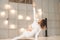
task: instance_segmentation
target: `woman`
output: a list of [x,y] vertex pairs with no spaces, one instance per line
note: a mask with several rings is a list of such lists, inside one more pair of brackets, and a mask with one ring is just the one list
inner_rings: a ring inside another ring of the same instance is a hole
[[34,36],[35,34],[35,40],[37,40],[37,38],[41,30],[44,29],[42,30],[46,29],[46,22],[43,18],[42,20],[37,20],[39,21],[35,20],[31,25],[32,26],[28,26],[30,27],[24,32],[23,33],[23,34],[17,37],[13,38],[13,40],[15,40],[20,39],[24,37],[28,38]]

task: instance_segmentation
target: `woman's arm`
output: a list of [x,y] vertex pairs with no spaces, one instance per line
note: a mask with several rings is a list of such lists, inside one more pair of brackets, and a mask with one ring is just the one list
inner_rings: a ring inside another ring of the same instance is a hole
[[32,29],[31,25],[30,25],[27,30],[28,31],[32,31]]

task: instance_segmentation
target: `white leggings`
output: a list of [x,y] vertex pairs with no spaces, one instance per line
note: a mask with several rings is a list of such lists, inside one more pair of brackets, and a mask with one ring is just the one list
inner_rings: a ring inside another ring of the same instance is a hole
[[13,40],[17,40],[25,37],[28,38],[34,36],[34,34],[35,34],[35,40],[37,40],[40,30],[39,32],[36,32],[36,33],[25,31],[23,34],[12,39]]

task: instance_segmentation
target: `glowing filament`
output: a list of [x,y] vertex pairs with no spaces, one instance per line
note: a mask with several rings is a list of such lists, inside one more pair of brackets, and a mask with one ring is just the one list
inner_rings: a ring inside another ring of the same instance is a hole
[[5,12],[3,12],[5,11],[1,12],[1,16],[4,17],[5,17]]
[[6,26],[8,24],[8,20],[5,20],[4,23]]
[[27,15],[26,20],[30,20],[32,19],[28,16]]
[[40,9],[38,9],[38,13],[41,17],[42,14],[42,10]]
[[16,10],[10,10],[11,15],[12,14],[15,14],[16,12]]
[[8,4],[6,4],[5,7],[5,9],[11,9],[11,6]]
[[23,28],[22,28],[18,31],[23,32],[26,30]]
[[16,26],[13,24],[12,24],[8,27],[11,29],[16,29]]
[[18,18],[19,20],[24,18],[23,17],[22,15],[18,15]]

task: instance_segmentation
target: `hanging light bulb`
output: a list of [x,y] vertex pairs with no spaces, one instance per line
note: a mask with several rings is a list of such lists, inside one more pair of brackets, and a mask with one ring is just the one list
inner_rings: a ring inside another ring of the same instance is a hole
[[23,28],[19,29],[19,32],[24,32],[25,30],[26,29]]
[[8,28],[12,29],[16,29],[16,26],[13,24],[12,24],[8,26],[10,27]]
[[27,15],[26,20],[30,20],[32,19],[28,16]]
[[11,15],[12,14],[15,14],[16,12],[16,10],[12,10],[14,9],[10,10]]
[[42,14],[42,10],[40,9],[38,9],[38,13],[41,17]]
[[4,8],[5,6],[5,9],[11,9],[11,6],[9,4],[5,4]]
[[24,18],[23,17],[22,15],[18,15],[18,19],[20,20]]
[[3,11],[2,13],[1,11],[1,16],[4,17],[5,17],[5,11]]
[[4,23],[6,26],[8,24],[8,20],[5,20]]

